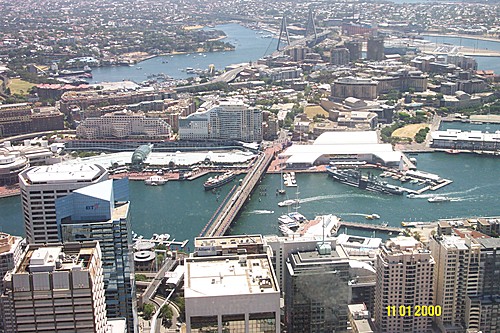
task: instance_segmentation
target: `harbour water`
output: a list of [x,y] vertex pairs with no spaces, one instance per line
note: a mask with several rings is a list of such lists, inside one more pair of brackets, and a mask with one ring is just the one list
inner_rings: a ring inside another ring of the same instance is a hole
[[[235,51],[197,53],[160,56],[143,61],[133,66],[114,66],[102,67],[93,69],[91,83],[96,83],[112,81],[132,80],[138,83],[147,80],[149,75],[164,73],[175,79],[183,79],[195,75],[184,72],[187,67],[198,69],[207,69],[211,63],[219,70],[224,69],[226,65],[255,61],[264,56],[273,52],[277,45],[277,39],[271,38],[263,38],[268,32],[255,31],[235,23],[215,26],[215,29],[224,31],[228,37],[223,40],[235,46]],[[433,43],[444,43],[482,49],[500,50],[500,42],[486,41],[470,38],[420,35]],[[479,69],[490,69],[500,74],[500,64],[499,57],[491,57],[477,56],[476,59],[478,63]]]
[[134,66],[115,66],[95,68],[92,72],[93,76],[92,83],[97,83],[111,81],[131,80],[139,83],[146,80],[149,75],[155,74],[164,73],[175,79],[183,79],[193,75],[180,70],[184,70],[188,67],[198,69],[207,70],[210,64],[215,65],[216,70],[224,69],[226,65],[255,61],[262,57],[275,51],[277,44],[277,40],[273,38],[263,38],[268,32],[259,33],[259,31],[255,31],[238,24],[226,24],[216,26],[215,29],[224,31],[227,37],[222,40],[235,46],[235,51],[197,53],[162,56],[149,59],[139,63]]
[[[369,223],[379,223],[386,222],[392,226],[400,226],[401,221],[430,221],[442,218],[500,215],[500,200],[498,193],[500,182],[498,171],[499,160],[495,158],[485,158],[472,155],[450,155],[443,153],[426,153],[416,155],[419,169],[438,174],[442,177],[453,180],[452,184],[434,192],[430,191],[413,199],[402,196],[392,196],[369,192],[335,182],[325,174],[297,174],[297,180],[300,190],[300,212],[309,218],[325,214],[335,214],[348,221],[366,222],[366,215],[375,213],[381,216],[381,220],[371,221]],[[261,185],[269,189],[266,197],[259,196],[259,191],[255,192],[238,221],[233,226],[230,232],[234,234],[245,234],[255,232],[266,234],[274,234],[278,232],[277,217],[287,212],[287,208],[281,208],[276,205],[283,198],[274,196],[275,189],[279,187],[280,175],[267,175]],[[426,199],[437,194],[452,197],[452,202],[430,203]],[[288,197],[295,198],[295,190],[289,187],[287,191]],[[407,183],[403,185],[409,187],[415,186]]]
[[[493,50],[500,51],[500,41],[495,41],[483,40],[477,39],[473,37],[470,38],[460,37],[440,36],[420,35],[420,36],[429,41],[433,43],[444,44],[450,44],[458,46],[463,46],[469,48]],[[485,70],[494,70],[495,73],[500,73],[500,61],[499,57],[474,56],[478,64],[478,69]]]
[[[366,222],[365,216],[375,213],[381,216],[380,220],[370,221],[370,223],[379,223],[386,222],[392,226],[399,226],[402,221],[429,221],[441,218],[500,215],[500,198],[497,193],[500,186],[498,172],[499,158],[483,157],[467,154],[451,155],[443,153],[428,153],[416,155],[419,169],[438,174],[442,177],[453,180],[452,184],[435,192],[430,192],[418,198],[410,199],[403,196],[393,196],[367,192],[335,182],[325,174],[297,174],[297,183],[299,184],[300,212],[309,218],[324,214],[336,214],[348,221]],[[147,237],[155,233],[169,233],[178,240],[191,239],[197,236],[216,210],[223,197],[230,190],[231,185],[222,186],[220,194],[204,191],[202,184],[208,176],[190,182],[171,181],[163,186],[149,187],[142,182],[130,182],[131,210],[132,227],[134,231]],[[280,187],[280,174],[268,174],[254,193],[238,219],[229,232],[233,234],[248,234],[252,233],[273,234],[278,233],[277,217],[287,212],[287,208],[281,208],[276,204],[285,197],[275,195],[275,190]],[[20,197],[0,199],[0,225],[2,231],[20,235],[24,234],[23,227]],[[428,203],[427,198],[438,194],[452,197],[452,202]],[[288,198],[295,198],[295,188],[287,188]],[[347,230],[358,235],[370,236],[372,233]],[[406,182],[405,186],[414,186]]]

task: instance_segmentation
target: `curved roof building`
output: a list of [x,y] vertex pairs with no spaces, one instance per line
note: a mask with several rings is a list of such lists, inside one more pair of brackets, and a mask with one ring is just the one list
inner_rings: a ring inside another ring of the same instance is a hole
[[398,151],[394,151],[391,144],[379,144],[376,131],[355,131],[353,132],[326,132],[320,135],[312,145],[294,145],[290,147],[280,155],[288,158],[286,162],[288,167],[309,167],[318,164],[326,164],[333,158],[348,157],[359,161],[376,162],[380,162],[386,165],[398,165],[402,157],[402,153]]
[[132,164],[140,164],[144,163],[147,157],[148,157],[152,150],[152,145],[140,145],[134,152],[132,156],[132,161],[131,159]]

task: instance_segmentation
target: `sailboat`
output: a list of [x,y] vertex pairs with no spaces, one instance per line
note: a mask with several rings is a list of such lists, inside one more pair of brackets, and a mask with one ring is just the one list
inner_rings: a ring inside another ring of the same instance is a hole
[[286,194],[286,190],[283,187],[284,182],[283,181],[283,168],[281,164],[280,165],[280,189],[278,190],[277,191],[278,194],[282,195]]

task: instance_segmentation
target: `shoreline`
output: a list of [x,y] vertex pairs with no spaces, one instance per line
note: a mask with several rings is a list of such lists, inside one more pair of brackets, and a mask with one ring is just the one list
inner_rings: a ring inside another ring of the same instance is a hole
[[500,38],[496,38],[479,35],[470,35],[458,34],[454,34],[436,33],[427,32],[416,35],[416,36],[420,36],[425,35],[435,37],[451,37],[469,39],[474,40],[478,40],[496,42],[500,43]]

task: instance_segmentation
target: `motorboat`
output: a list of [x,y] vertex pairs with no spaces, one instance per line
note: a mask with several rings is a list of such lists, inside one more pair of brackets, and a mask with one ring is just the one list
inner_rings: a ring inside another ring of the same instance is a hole
[[451,198],[443,196],[433,196],[435,197],[428,198],[428,200],[427,201],[431,203],[442,202],[447,202],[451,201]]
[[288,199],[283,201],[282,201],[278,203],[278,206],[281,207],[285,207],[293,205],[293,204],[297,203],[297,200],[295,199]]

